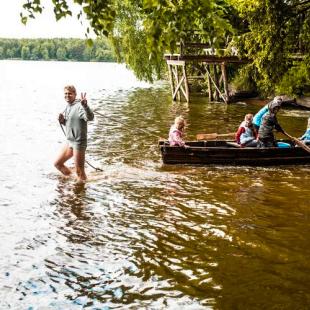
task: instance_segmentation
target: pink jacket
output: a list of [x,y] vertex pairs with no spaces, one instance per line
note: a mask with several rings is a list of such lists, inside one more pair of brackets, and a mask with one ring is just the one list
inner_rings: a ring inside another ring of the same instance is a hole
[[184,146],[185,144],[185,143],[182,138],[183,134],[183,132],[179,130],[174,126],[176,125],[172,125],[169,132],[169,136],[168,140],[170,144],[170,146]]

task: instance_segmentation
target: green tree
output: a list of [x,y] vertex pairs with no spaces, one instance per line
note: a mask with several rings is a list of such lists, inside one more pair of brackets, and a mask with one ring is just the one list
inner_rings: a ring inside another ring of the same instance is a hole
[[112,61],[113,59],[113,57],[110,50],[101,49],[97,49],[95,53],[95,60],[98,61]]
[[48,39],[44,42],[43,46],[47,48],[49,54],[49,58],[52,59],[56,59],[56,53],[55,40],[53,39]]
[[34,45],[31,50],[31,54],[30,59],[33,60],[37,60],[42,59],[42,56],[40,48],[39,42],[35,41],[34,44]]
[[3,47],[1,45],[0,48],[0,59],[4,59],[5,57],[5,52]]
[[[239,55],[247,56],[252,62],[245,68],[250,71],[247,75],[251,77],[261,91],[267,94],[273,92],[282,82],[290,80],[287,75],[295,71],[290,69],[295,67],[302,76],[299,80],[307,81],[309,72],[300,68],[309,68],[310,20],[310,0],[158,0],[75,0],[75,5],[81,6],[81,12],[77,15],[79,19],[83,13],[90,22],[92,28],[98,36],[104,35],[109,37],[113,43],[115,52],[120,62],[124,60],[140,79],[150,80],[161,77],[163,65],[162,56],[167,51],[171,52],[175,51],[177,42],[190,40],[210,43],[210,47],[226,47],[228,43],[238,45]],[[42,13],[42,5],[40,0],[24,0],[24,7],[26,14],[22,15],[22,21],[26,23],[28,18],[34,18],[36,13]],[[71,10],[66,1],[53,1],[56,18],[60,19],[72,14]],[[297,62],[291,55],[297,52],[305,56]]]
[[10,59],[14,58],[14,53],[15,55],[14,50],[14,49],[7,48],[6,53],[7,57]]
[[83,60],[86,61],[90,61],[94,60],[94,46],[88,46],[84,49],[83,54]]
[[67,60],[66,55],[66,49],[63,47],[59,47],[56,52],[56,54],[57,60],[58,60],[62,61]]
[[24,45],[22,48],[21,53],[21,58],[25,60],[31,59],[30,58],[30,51],[29,47]]
[[52,51],[53,45],[50,44],[49,40],[42,39],[41,41],[40,39],[40,48],[41,54],[44,60],[49,60],[51,58],[50,55],[51,53],[52,55]]
[[[137,0],[80,0],[75,2],[81,6],[82,13],[90,20],[91,27],[98,36],[109,36],[113,43],[119,60],[124,61],[132,68],[140,79],[152,80],[161,76],[163,62],[162,57],[166,50],[171,51],[175,50],[177,42],[181,40],[195,39],[210,43],[216,47],[225,45],[227,35],[232,33],[233,29],[228,18],[230,7],[225,0]],[[27,18],[33,18],[35,13],[41,13],[43,8],[40,0],[27,0],[23,8],[28,12],[22,16],[22,22],[27,22]],[[56,20],[73,14],[66,1],[54,1]]]
[[42,57],[44,60],[49,60],[49,53],[47,48],[45,47],[41,47],[40,50]]
[[135,72],[138,78],[151,81],[155,78],[160,78],[163,74],[163,54],[166,52],[172,52],[176,50],[177,43],[181,41],[192,41],[205,42],[216,48],[225,46],[227,36],[233,34],[233,29],[227,17],[228,13],[231,8],[223,1],[205,1],[201,0],[177,1],[125,1],[117,0],[117,14],[115,18],[114,29],[114,43],[117,55],[123,61]]
[[66,48],[67,52],[67,56],[69,59],[82,61],[83,59],[84,50],[86,46],[84,40],[76,39],[71,40],[67,41]]
[[[88,61],[92,60],[103,61],[115,61],[111,48],[108,43],[107,39],[101,39],[95,40],[92,46],[87,45],[87,40],[77,39],[23,39],[19,40],[15,39],[0,39],[1,53],[0,57],[4,58],[16,58],[36,60],[42,60],[40,59],[48,60],[52,59],[65,60]],[[95,56],[95,55],[97,55],[97,60]]]
[[[248,67],[254,74],[254,78],[260,90],[267,94],[273,92],[275,88],[282,89],[288,80],[294,84],[294,79],[288,76],[292,75],[296,77],[292,68],[296,66],[298,71],[301,76],[298,80],[309,81],[309,70],[299,70],[298,68],[309,67],[310,37],[310,2],[297,0],[266,0],[262,1],[254,0],[231,0],[231,2],[236,8],[247,25],[247,30],[236,39],[241,54],[249,58],[253,63]],[[301,53],[306,57],[301,57],[299,61],[294,60],[293,53]],[[292,94],[294,87],[291,87]]]

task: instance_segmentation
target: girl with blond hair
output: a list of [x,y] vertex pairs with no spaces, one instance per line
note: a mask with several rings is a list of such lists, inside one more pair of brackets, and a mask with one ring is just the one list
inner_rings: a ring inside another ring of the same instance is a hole
[[184,134],[185,122],[184,118],[181,116],[179,116],[175,118],[174,123],[171,127],[169,132],[169,136],[168,140],[170,144],[170,146],[179,146],[186,147],[185,142],[183,139]]

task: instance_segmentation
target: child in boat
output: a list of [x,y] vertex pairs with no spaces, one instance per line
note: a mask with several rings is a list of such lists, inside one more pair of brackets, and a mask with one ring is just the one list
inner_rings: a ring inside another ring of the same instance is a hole
[[183,117],[181,116],[179,116],[175,118],[174,123],[171,127],[169,132],[169,136],[168,140],[170,144],[170,146],[181,146],[186,147],[185,142],[183,139],[185,125],[185,121]]
[[244,120],[240,125],[236,134],[236,142],[242,146],[243,147],[256,147],[257,145],[257,132],[254,127],[253,122],[253,115],[251,114],[246,114]]
[[310,116],[308,119],[307,129],[303,136],[299,139],[302,140],[304,143],[309,144],[310,144]]

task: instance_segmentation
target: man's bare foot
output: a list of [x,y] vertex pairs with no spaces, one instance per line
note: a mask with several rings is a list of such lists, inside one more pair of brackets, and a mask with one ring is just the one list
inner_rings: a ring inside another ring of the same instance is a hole
[[85,184],[86,183],[86,179],[82,179],[77,177],[77,184]]

